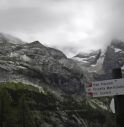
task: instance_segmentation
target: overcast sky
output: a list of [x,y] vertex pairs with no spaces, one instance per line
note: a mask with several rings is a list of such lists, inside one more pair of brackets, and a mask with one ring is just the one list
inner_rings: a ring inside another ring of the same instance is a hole
[[31,41],[38,40],[45,45],[55,47],[63,51],[69,56],[76,54],[77,52],[100,48],[108,44],[112,38],[116,38],[124,40],[124,0],[0,0],[0,31],[11,34],[20,38],[25,41],[29,42]]

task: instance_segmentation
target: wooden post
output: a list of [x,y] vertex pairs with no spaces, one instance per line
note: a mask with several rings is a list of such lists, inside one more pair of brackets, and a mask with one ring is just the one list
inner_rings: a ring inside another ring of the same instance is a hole
[[[115,104],[115,108],[116,120],[116,127],[124,127],[124,95],[118,95],[114,97]],[[123,77],[122,76],[121,68],[115,68],[117,69],[113,69],[112,74],[113,74],[113,78],[115,79],[119,79]]]

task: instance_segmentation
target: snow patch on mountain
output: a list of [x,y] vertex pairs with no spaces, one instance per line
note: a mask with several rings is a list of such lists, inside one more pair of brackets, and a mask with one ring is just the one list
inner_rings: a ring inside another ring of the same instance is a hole
[[95,51],[91,51],[88,53],[82,53],[84,52],[77,54],[79,55],[74,56],[72,59],[80,63],[80,66],[85,66],[87,69],[89,73],[103,73],[103,69],[102,68],[104,67],[102,67],[104,59],[104,55],[105,51],[103,51],[100,49]]
[[71,58],[74,60],[81,63],[83,66],[90,66],[96,64],[99,57],[101,53],[101,50],[92,51],[94,50],[90,51],[91,52],[87,53],[82,52]]
[[27,62],[29,62],[31,59],[27,56],[24,54],[25,55],[21,55],[21,59]]
[[123,50],[118,48],[114,48],[114,49],[116,53],[119,52],[124,52]]

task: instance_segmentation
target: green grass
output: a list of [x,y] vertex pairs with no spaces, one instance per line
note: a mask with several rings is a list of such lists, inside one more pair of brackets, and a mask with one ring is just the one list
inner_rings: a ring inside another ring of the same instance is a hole
[[29,90],[30,91],[39,92],[39,89],[38,88],[31,85],[21,83],[21,82],[16,83],[14,82],[9,82],[5,83],[0,83],[0,89],[7,88],[5,89],[18,90]]

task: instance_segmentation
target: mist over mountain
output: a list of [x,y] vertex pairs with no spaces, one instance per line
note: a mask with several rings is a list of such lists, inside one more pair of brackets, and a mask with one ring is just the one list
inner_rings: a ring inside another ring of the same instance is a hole
[[123,23],[124,19],[123,15],[124,9],[124,0],[82,0],[58,0],[60,1],[54,0],[45,0],[47,1],[39,0],[23,0],[19,1],[11,0],[11,2],[8,0],[4,1],[2,0],[0,7],[0,14],[1,18],[0,23],[0,27],[2,32],[9,33],[13,35],[18,37],[27,42],[31,42],[37,40],[50,47],[55,47],[60,50],[64,52],[67,56],[71,57],[78,53],[82,51],[95,50],[100,49],[107,46],[113,38],[118,38],[124,41],[123,32],[124,34],[124,27]]
[[4,33],[0,33],[0,43],[6,43],[19,44],[24,44],[26,42],[24,42],[20,39],[9,34]]

